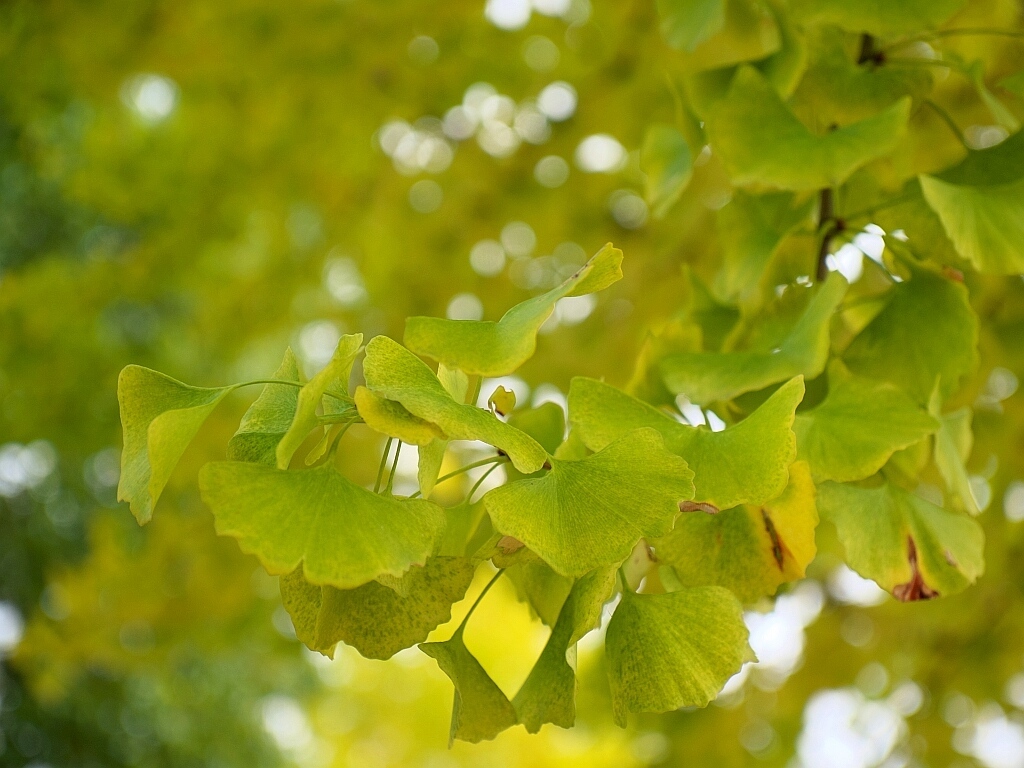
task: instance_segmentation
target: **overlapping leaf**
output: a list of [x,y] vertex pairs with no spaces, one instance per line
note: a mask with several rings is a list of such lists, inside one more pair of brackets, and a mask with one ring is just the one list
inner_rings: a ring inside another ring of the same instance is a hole
[[765,4],[756,0],[719,0],[718,9],[708,2],[687,2],[683,0],[665,0],[659,6],[662,16],[662,31],[670,45],[680,50],[679,62],[686,71],[697,72],[726,67],[744,62],[764,59],[777,51],[781,44],[781,35],[774,15]]
[[979,271],[996,274],[1024,274],[1024,132],[1018,132],[998,145],[984,150],[969,150],[968,155],[960,164],[939,174],[920,176],[920,183],[925,199],[941,220],[943,227],[961,255],[972,262]]
[[798,457],[809,462],[815,480],[855,481],[868,477],[878,471],[894,453],[920,441],[937,430],[940,424],[895,385],[858,377],[843,377],[836,371],[826,399],[814,409],[797,415],[794,427],[797,437]]
[[363,338],[362,333],[342,336],[331,359],[325,367],[305,384],[298,394],[297,405],[291,425],[276,446],[277,467],[284,470],[288,467],[295,452],[309,434],[318,424],[317,409],[323,401],[324,413],[337,415],[352,410],[355,417],[354,408],[348,392],[348,384],[353,363],[361,347]]
[[118,499],[129,503],[132,512],[140,524],[148,522],[155,506],[178,461],[208,416],[233,387],[207,388],[192,387],[163,374],[141,366],[131,365],[122,369],[118,382],[118,399],[123,430],[123,444],[118,492]]
[[218,533],[235,537],[244,552],[255,554],[270,573],[281,574],[292,572],[302,563],[304,575],[311,583],[353,589],[383,574],[399,576],[414,565],[423,565],[446,524],[443,509],[425,500],[401,500],[373,493],[351,482],[329,465],[298,471],[280,470],[262,465],[237,462],[213,462],[203,467],[199,479],[203,500],[212,508]]
[[385,398],[399,403],[414,416],[438,426],[449,439],[482,440],[504,451],[519,471],[531,473],[541,469],[548,457],[542,446],[526,434],[502,421],[488,411],[455,400],[429,368],[408,350],[388,337],[377,336],[367,344],[363,369],[368,389]]
[[965,463],[970,455],[973,443],[973,435],[971,424],[973,415],[970,408],[964,407],[950,413],[942,414],[940,397],[937,390],[933,394],[929,407],[930,414],[936,419],[939,426],[935,436],[934,455],[935,464],[943,478],[947,488],[956,498],[963,509],[976,516],[980,510],[972,489]]
[[673,126],[662,124],[653,124],[647,130],[641,152],[641,166],[645,176],[645,196],[655,218],[662,218],[679,199],[692,175],[692,157],[690,149],[683,135]]
[[661,536],[670,529],[680,502],[693,497],[692,473],[682,459],[666,450],[661,436],[653,429],[643,428],[627,433],[595,454],[579,461],[551,459],[551,471],[543,477],[520,480],[492,490],[484,497],[488,512],[497,531],[514,537],[534,551],[557,572],[567,577],[579,577],[597,567],[624,560],[640,538]]
[[355,391],[354,402],[360,416],[370,428],[406,443],[424,447],[435,440],[445,442],[445,435],[437,425],[413,415],[399,402],[385,398],[364,387],[360,386]]
[[957,391],[962,378],[977,366],[978,320],[971,307],[965,286],[924,265],[914,265],[911,278],[893,287],[888,304],[853,341],[844,354],[844,362],[855,373],[892,383],[908,392],[921,405],[927,404],[938,376],[943,400]]
[[457,368],[468,374],[495,377],[510,374],[532,356],[536,347],[536,333],[551,314],[557,301],[566,297],[583,295],[600,291],[621,279],[622,252],[608,243],[579,270],[559,286],[513,307],[498,321],[454,320],[425,317],[411,317],[407,321],[403,343],[413,352],[432,358],[450,368]]
[[953,594],[963,590],[980,576],[983,570],[984,535],[979,525],[967,515],[942,509],[919,497],[890,484],[869,488],[827,482],[820,485],[818,504],[821,515],[834,523],[845,550],[847,563],[861,575],[872,579],[899,599],[909,601]]
[[611,596],[617,575],[614,565],[597,569],[581,577],[572,587],[561,608],[545,647],[526,680],[512,701],[520,721],[530,733],[537,733],[543,724],[551,723],[567,729],[575,724],[576,664],[576,643],[584,635],[599,624],[603,605]]
[[919,31],[937,26],[949,18],[964,4],[966,0],[901,0],[895,3],[884,0],[795,0],[791,5],[792,13],[804,23],[833,24],[849,31],[867,33],[878,36],[888,36]]
[[790,190],[820,189],[841,184],[855,171],[867,163],[892,151],[906,128],[911,99],[905,98],[871,117],[817,136],[801,123],[780,98],[774,88],[759,71],[751,67],[743,67],[736,73],[727,96],[716,103],[708,113],[706,127],[713,150],[719,153],[734,183],[738,185],[758,184]]
[[426,654],[436,660],[439,667],[452,681],[455,687],[449,745],[456,739],[473,742],[493,739],[502,731],[517,723],[517,714],[512,704],[466,647],[463,638],[465,624],[461,625],[450,640],[420,644],[419,648]]
[[626,589],[608,627],[605,644],[615,721],[625,727],[628,713],[665,712],[688,706],[705,706],[716,696],[729,678],[739,670],[743,663],[754,658],[747,641],[748,633],[743,621],[740,603],[730,591],[719,586],[687,588],[666,594],[635,594]]
[[[258,397],[246,411],[236,432],[228,444],[227,458],[231,460],[261,463],[272,466],[276,464],[276,451],[277,445],[290,428],[298,405],[299,389],[292,385],[266,384]],[[302,376],[298,362],[289,347],[281,364],[271,378],[294,382],[302,382]]]
[[846,292],[847,282],[839,273],[833,272],[812,297],[805,311],[778,347],[770,350],[754,350],[730,352],[678,353],[664,357],[659,366],[669,391],[684,395],[692,402],[700,404],[729,400],[743,393],[758,390],[799,375],[813,378],[824,370],[828,357],[830,345],[830,319]]
[[305,579],[300,568],[280,578],[282,600],[291,617],[298,638],[309,648],[332,658],[338,641],[355,647],[366,658],[387,659],[399,651],[424,641],[432,630],[450,619],[452,604],[463,598],[472,581],[477,562],[465,557],[430,557],[423,567],[414,566],[401,579],[401,592],[372,580],[350,591],[312,584]]
[[729,589],[746,603],[774,593],[780,584],[802,578],[816,551],[814,536],[818,521],[815,499],[815,488],[806,462],[796,462],[790,468],[790,481],[785,491],[777,498],[761,506],[744,505],[714,514],[699,511],[683,512],[670,534],[652,542],[659,561],[673,567],[681,583],[686,586],[718,585]]
[[590,450],[600,450],[632,430],[642,427],[655,428],[662,436],[669,451],[683,457],[694,474],[694,499],[724,509],[743,504],[762,504],[778,496],[786,486],[789,477],[788,468],[796,456],[796,441],[791,428],[796,408],[804,394],[803,382],[798,378],[786,383],[753,413],[740,423],[717,432],[680,423],[663,412],[608,385],[592,379],[576,378],[571,383],[569,395],[570,418],[577,433]]

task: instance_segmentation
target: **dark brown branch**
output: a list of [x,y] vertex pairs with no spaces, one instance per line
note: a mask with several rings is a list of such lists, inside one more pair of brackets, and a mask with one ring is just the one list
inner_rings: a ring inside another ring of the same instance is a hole
[[818,228],[820,235],[820,241],[817,259],[817,266],[816,277],[819,282],[825,281],[828,273],[828,269],[826,261],[830,251],[831,239],[844,230],[845,226],[843,220],[835,218],[834,205],[834,194],[831,188],[821,189],[818,218]]

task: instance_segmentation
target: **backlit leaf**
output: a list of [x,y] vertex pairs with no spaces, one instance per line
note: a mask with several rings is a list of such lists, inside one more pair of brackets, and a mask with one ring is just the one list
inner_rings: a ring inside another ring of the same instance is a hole
[[706,126],[713,150],[720,155],[734,183],[738,185],[757,184],[792,190],[804,190],[832,187],[842,183],[856,170],[867,163],[892,151],[903,133],[909,116],[910,98],[902,99],[874,116],[817,136],[801,123],[780,98],[772,85],[754,68],[745,66],[737,72],[727,96],[715,104],[708,114]]
[[477,562],[464,557],[430,557],[422,567],[414,566],[401,579],[404,586],[402,593],[374,581],[349,590],[311,584],[303,577],[301,568],[281,577],[281,591],[284,604],[292,618],[298,638],[311,649],[332,658],[338,641],[355,647],[366,658],[387,659],[399,651],[424,641],[432,630],[451,619],[451,605],[463,598],[472,581]]
[[692,175],[692,158],[690,149],[683,135],[673,126],[655,123],[648,128],[641,151],[641,167],[645,175],[645,196],[655,218],[662,218],[680,197]]
[[[276,464],[276,447],[292,423],[298,402],[299,390],[296,386],[268,384],[244,414],[238,429],[228,444],[227,458],[236,461],[246,461],[267,464],[272,466]],[[293,382],[303,381],[298,362],[289,347],[280,366],[271,378]]]
[[398,402],[383,397],[360,385],[355,391],[354,401],[361,417],[368,426],[378,432],[398,439],[405,443],[424,446],[436,440],[444,440],[445,435],[437,425],[413,415]]
[[844,353],[844,361],[854,373],[893,383],[907,392],[922,405],[928,402],[937,377],[941,378],[941,392],[943,400],[958,390],[962,378],[977,366],[978,320],[971,307],[965,286],[924,265],[912,267],[912,278],[892,287],[887,305],[853,341]]
[[[426,499],[432,493],[441,470],[449,441],[445,438],[437,438],[419,447],[417,479],[422,496]],[[469,384],[467,375],[458,369],[450,369],[439,363],[437,373],[438,379],[446,390],[457,403],[466,402]]]
[[803,382],[798,378],[786,383],[746,419],[719,432],[683,424],[665,413],[610,386],[592,379],[576,378],[571,383],[569,395],[570,416],[575,430],[590,449],[598,451],[634,429],[645,427],[656,429],[662,436],[669,451],[684,458],[694,474],[694,501],[709,503],[722,510],[745,503],[761,504],[778,496],[786,486],[789,477],[788,468],[796,456],[796,441],[791,428],[796,408],[804,394]]
[[794,427],[797,437],[798,457],[809,462],[815,480],[855,481],[871,476],[885,464],[893,453],[920,441],[938,429],[938,423],[903,391],[894,385],[858,377],[843,378],[835,376],[826,399],[815,408],[797,415]]
[[291,425],[278,444],[276,450],[277,467],[284,470],[288,467],[295,452],[312,430],[318,425],[317,410],[323,400],[325,413],[342,413],[353,407],[348,392],[348,384],[352,365],[362,345],[363,334],[351,334],[341,338],[331,359],[324,368],[309,381],[299,392],[297,406]]
[[662,34],[671,47],[692,52],[696,46],[721,30],[725,24],[725,10],[726,0],[658,0],[657,5],[661,21]]
[[118,381],[118,399],[123,430],[123,445],[117,500],[128,502],[132,512],[141,525],[151,520],[154,507],[180,458],[208,416],[233,387],[207,388],[192,387],[158,372],[132,364],[121,371]]
[[515,587],[520,600],[528,603],[535,614],[548,626],[554,626],[560,610],[573,585],[572,579],[560,575],[542,560],[535,558],[510,566],[506,571],[506,577]]
[[565,297],[583,295],[600,291],[621,279],[622,252],[609,243],[573,275],[556,288],[519,304],[511,309],[498,321],[454,320],[426,317],[412,317],[407,320],[403,343],[413,352],[432,358],[451,368],[457,368],[468,374],[495,377],[510,374],[532,356],[536,347],[536,333],[551,314],[558,300]]
[[407,349],[388,337],[377,336],[367,344],[363,368],[368,388],[384,398],[398,402],[416,417],[437,425],[449,439],[481,440],[503,450],[520,472],[529,473],[539,470],[547,459],[547,454],[540,444],[524,433],[500,420],[491,413],[474,405],[457,402],[428,367]]
[[399,576],[414,565],[423,565],[446,524],[443,509],[425,500],[402,500],[374,493],[351,482],[329,465],[298,471],[285,471],[261,465],[235,462],[216,462],[205,465],[199,475],[202,497],[214,513],[218,533],[238,539],[241,550],[255,555],[271,574],[290,573],[302,563],[305,578],[314,583],[349,590],[384,574]]
[[936,390],[930,401],[929,410],[940,426],[935,436],[934,455],[935,464],[943,478],[947,488],[959,501],[960,507],[973,515],[979,514],[980,510],[972,489],[965,463],[970,455],[973,443],[973,435],[971,425],[973,415],[970,408],[964,407],[946,414],[942,414],[940,394]]
[[563,576],[578,577],[597,567],[623,561],[640,538],[663,535],[670,529],[680,502],[693,497],[692,473],[683,460],[667,451],[660,435],[654,429],[644,428],[626,434],[597,453],[579,461],[551,459],[551,471],[543,477],[519,480],[494,489],[484,497],[487,509],[496,530],[523,542]]
[[862,576],[872,579],[900,600],[909,601],[953,594],[962,591],[983,573],[984,534],[976,521],[962,513],[948,511],[890,484],[874,488],[865,488],[828,482],[819,486],[818,504],[821,515],[834,523],[845,550],[847,563]]
[[[687,9],[677,0],[673,9],[663,5],[658,10],[671,11],[673,37],[667,38],[670,45],[680,49],[679,59],[682,67],[690,73],[725,67],[743,62],[763,59],[779,50],[781,43],[781,35],[774,15],[765,4],[757,0],[720,0],[724,10],[724,23],[719,25],[712,15],[715,11],[705,2],[684,4],[701,14],[702,21],[684,31],[681,13]],[[663,15],[663,24],[670,17]]]
[[455,633],[448,641],[419,644],[420,650],[437,661],[438,666],[452,681],[455,687],[449,745],[458,739],[475,743],[492,739],[502,731],[517,723],[517,715],[513,705],[466,647],[463,638],[464,624]]
[[581,577],[572,587],[559,613],[545,647],[526,680],[512,701],[520,721],[530,733],[537,733],[543,724],[552,723],[563,728],[569,728],[575,723],[576,663],[576,643],[584,635],[600,623],[602,607],[611,596],[615,584],[616,568],[612,566],[597,569]]
[[814,535],[819,520],[814,500],[815,490],[807,463],[797,462],[790,467],[790,483],[779,497],[761,506],[744,505],[714,514],[696,510],[683,513],[670,533],[661,539],[652,541],[658,560],[673,567],[681,583],[686,586],[718,585],[729,589],[745,602],[752,602],[763,596],[774,594],[780,584],[802,578],[816,551]]
[[692,403],[703,404],[730,400],[743,393],[758,390],[799,375],[812,379],[824,371],[830,348],[830,323],[832,316],[846,292],[848,282],[838,273],[833,271],[812,297],[803,314],[778,346],[773,349],[730,352],[678,353],[664,357],[660,365],[665,383],[670,391],[685,395]]
[[737,598],[728,589],[713,586],[687,588],[664,594],[636,594],[626,589],[608,627],[605,644],[615,721],[625,727],[628,713],[665,712],[688,706],[705,706],[717,695],[729,678],[739,670],[743,663],[754,658],[747,641],[748,634]]
[[863,32],[878,36],[890,36],[935,27],[948,19],[964,4],[966,0],[900,0],[894,3],[883,0],[793,0],[791,7],[794,15],[805,23],[833,24],[853,32]]
[[970,260],[979,271],[996,274],[1024,274],[1024,132],[1018,132],[998,145],[984,150],[969,150],[966,158],[958,165],[942,173],[920,176],[921,189],[929,205],[938,215],[947,234],[963,257]]

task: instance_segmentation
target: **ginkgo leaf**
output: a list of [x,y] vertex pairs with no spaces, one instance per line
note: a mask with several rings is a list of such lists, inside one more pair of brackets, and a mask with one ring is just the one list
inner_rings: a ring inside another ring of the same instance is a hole
[[964,4],[966,0],[900,0],[896,3],[885,0],[793,0],[790,7],[795,17],[806,24],[832,24],[853,32],[861,32],[883,37],[906,33],[918,33],[923,29],[936,27],[948,19]]
[[437,661],[438,666],[452,681],[455,687],[449,745],[458,739],[474,743],[492,739],[501,732],[517,723],[517,716],[513,705],[466,647],[463,638],[463,624],[448,641],[424,643],[419,645],[420,650]]
[[628,713],[665,712],[688,706],[705,706],[718,694],[728,679],[739,670],[743,663],[755,659],[747,641],[748,635],[739,601],[728,589],[710,586],[687,588],[664,594],[638,594],[625,590],[607,629],[605,645],[615,722],[624,728]]
[[722,159],[735,185],[757,184],[792,190],[818,189],[840,185],[856,170],[867,163],[892,151],[906,128],[911,102],[907,97],[868,118],[821,135],[815,135],[800,122],[761,73],[753,67],[745,66],[736,73],[727,96],[716,103],[708,112],[706,127],[713,149]]
[[118,399],[123,430],[123,446],[117,499],[129,503],[131,511],[141,525],[151,520],[153,510],[178,461],[208,416],[233,387],[207,388],[192,387],[163,374],[141,366],[129,365],[121,371],[118,381]]
[[1024,132],[1019,132],[994,147],[981,150],[969,150],[966,158],[958,165],[942,173],[920,176],[921,190],[930,207],[937,213],[947,234],[961,255],[972,262],[979,271],[996,274],[1024,274]]
[[571,382],[568,399],[571,419],[575,431],[591,450],[600,451],[613,441],[639,427],[652,427],[661,434],[668,450],[684,458],[694,474],[694,500],[724,509],[746,503],[760,505],[778,496],[788,483],[790,465],[796,457],[797,445],[792,429],[795,411],[804,394],[803,381],[798,377],[786,383],[746,419],[719,432],[683,424],[659,410],[601,382],[579,377]]
[[614,565],[598,569],[581,577],[572,587],[561,608],[547,642],[532,670],[513,700],[519,720],[531,734],[538,732],[543,724],[551,723],[563,728],[569,728],[575,723],[576,665],[576,643],[584,635],[600,623],[602,607],[611,596],[615,584],[616,570]]
[[789,333],[776,348],[764,351],[754,350],[730,352],[678,353],[663,357],[660,367],[666,385],[671,392],[685,395],[692,403],[701,404],[730,400],[744,393],[759,390],[801,374],[810,379],[822,373],[827,362],[830,346],[830,323],[832,316],[845,294],[848,283],[838,272],[831,272],[824,284],[817,288],[806,309]]
[[495,377],[507,375],[514,371],[535,353],[537,332],[553,311],[557,301],[566,297],[583,295],[600,291],[621,279],[622,251],[608,244],[560,286],[512,307],[499,321],[458,320],[424,317],[412,317],[407,320],[404,338],[405,345],[414,352],[434,359],[451,368],[457,368],[468,374]]
[[538,557],[512,565],[505,570],[506,577],[515,586],[518,598],[522,601],[528,603],[535,614],[548,626],[554,626],[560,610],[573,585],[573,580],[559,574]]
[[724,27],[726,0],[657,0],[657,6],[661,21],[661,31],[666,41],[674,48],[686,51],[693,51],[698,45],[717,33]]
[[508,423],[514,426],[534,438],[550,454],[554,454],[565,438],[565,413],[557,403],[551,402],[546,402],[536,407],[517,411],[509,417]]
[[961,379],[977,366],[978,320],[969,303],[968,291],[962,283],[949,279],[930,267],[920,264],[912,266],[912,278],[894,286],[890,291],[890,299],[884,308],[851,343],[844,354],[843,360],[852,372],[892,383],[908,392],[917,402],[926,405],[935,385],[936,377],[940,377],[942,398],[947,398],[959,389]]
[[[671,16],[663,15],[663,25],[672,19],[672,26],[667,30],[674,35],[666,40],[680,50],[679,63],[686,72],[697,72],[721,68],[744,62],[764,59],[780,49],[781,35],[775,16],[767,6],[758,0],[720,0],[725,14],[721,25],[710,15],[715,12],[707,2],[686,2],[677,0],[670,6],[666,2],[658,10],[669,11]],[[697,18],[690,16],[690,30],[684,30],[685,18],[682,14],[689,10],[699,13],[707,22],[697,22],[696,29],[691,25]]]
[[832,480],[846,482],[867,478],[879,470],[895,452],[918,442],[937,430],[939,423],[914,402],[905,392],[894,385],[860,377],[839,378],[834,380],[824,401],[813,409],[797,415],[794,427],[797,436],[798,458],[808,461],[816,481]]
[[845,550],[847,563],[862,576],[872,579],[901,601],[912,601],[961,592],[983,573],[984,532],[974,519],[962,513],[948,511],[891,484],[870,488],[826,482],[819,486],[818,504],[821,515],[834,523]]
[[[276,447],[291,425],[297,406],[299,390],[296,386],[279,384],[266,384],[258,397],[246,411],[236,432],[228,444],[227,458],[236,461],[246,461],[267,464],[272,466],[276,464]],[[302,374],[292,350],[288,348],[281,364],[271,378],[294,382],[302,382]]]
[[398,402],[383,397],[362,386],[356,389],[354,401],[360,416],[368,426],[378,432],[398,439],[405,443],[424,446],[435,440],[445,440],[445,435],[437,425],[413,415]]
[[661,124],[653,124],[647,130],[641,152],[641,168],[645,175],[645,196],[655,218],[662,218],[679,199],[692,175],[692,158],[690,149],[683,135],[673,126]]
[[[418,460],[417,479],[421,494],[425,498],[429,497],[433,490],[440,474],[449,441],[445,438],[436,438],[428,443],[419,447]],[[465,373],[457,369],[450,369],[439,363],[437,374],[438,379],[446,390],[456,402],[461,403],[466,401],[469,384],[468,378]]]
[[301,568],[281,577],[280,584],[283,603],[292,618],[297,637],[309,648],[333,658],[335,645],[340,641],[354,647],[366,658],[387,659],[399,651],[424,641],[433,629],[449,620],[453,603],[462,600],[472,581],[477,562],[463,557],[431,557],[423,567],[414,566],[402,578],[404,589],[400,592],[372,580],[354,589],[346,590],[312,584],[303,577]]
[[367,344],[363,369],[367,387],[382,397],[398,402],[416,417],[437,425],[449,439],[480,440],[505,451],[518,470],[530,474],[540,469],[547,460],[547,453],[539,443],[521,431],[500,420],[493,414],[474,405],[456,402],[428,366],[407,349],[388,337],[377,336]]
[[298,471],[287,471],[256,464],[233,462],[216,462],[204,465],[199,478],[202,497],[215,515],[217,532],[238,539],[241,550],[256,555],[270,574],[284,574],[295,570],[302,562],[305,578],[314,583],[349,590],[384,574],[399,576],[414,565],[423,565],[446,524],[443,509],[425,500],[402,500],[374,493],[351,482],[329,465]]
[[464,502],[458,506],[446,509],[447,524],[444,532],[437,545],[435,554],[442,556],[453,556],[474,555],[479,545],[483,543],[480,539],[482,533],[489,532],[486,516],[486,510],[482,500],[471,504]]
[[973,443],[973,434],[971,426],[973,414],[970,408],[964,407],[946,414],[941,413],[941,394],[936,390],[933,394],[929,404],[929,411],[936,420],[939,426],[935,436],[934,453],[935,464],[943,478],[947,488],[959,501],[961,507],[971,514],[976,515],[980,513],[979,505],[974,495],[965,463],[970,455]]
[[779,497],[761,506],[745,505],[713,514],[697,510],[682,513],[671,533],[660,539],[652,541],[658,560],[673,567],[681,583],[686,586],[718,585],[730,589],[743,602],[752,602],[763,596],[774,594],[779,585],[802,578],[816,551],[814,535],[818,522],[815,500],[815,488],[806,462],[799,461],[790,466],[790,483]]
[[543,477],[519,480],[492,490],[483,498],[495,529],[524,543],[562,576],[579,577],[596,567],[623,561],[640,538],[664,535],[671,527],[681,501],[693,498],[692,473],[684,460],[666,450],[661,436],[653,429],[641,428],[625,435],[595,454],[579,461],[550,459],[551,471]]
[[296,410],[291,425],[278,444],[276,450],[277,467],[284,470],[288,467],[295,452],[313,429],[318,425],[317,408],[323,400],[325,412],[338,414],[353,407],[348,392],[348,383],[353,363],[361,347],[363,338],[362,334],[351,334],[341,338],[331,359],[321,371],[310,379],[299,392]]

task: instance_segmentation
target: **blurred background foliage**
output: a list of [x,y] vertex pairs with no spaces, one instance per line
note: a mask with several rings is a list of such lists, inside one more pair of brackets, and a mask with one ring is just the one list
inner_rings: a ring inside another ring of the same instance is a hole
[[[227,0],[219,3],[8,0],[0,9],[0,766],[469,766],[816,765],[814,755],[834,755],[834,766],[1024,766],[1024,408],[1015,390],[1024,372],[1024,285],[1018,277],[972,279],[972,302],[983,320],[982,365],[960,399],[976,408],[970,471],[985,500],[986,573],[975,588],[945,600],[902,606],[839,564],[834,533],[823,523],[811,577],[746,616],[761,664],[748,670],[707,710],[640,717],[625,731],[612,726],[600,641],[581,646],[580,724],[568,732],[549,726],[534,738],[518,727],[487,744],[446,746],[450,685],[432,663],[413,649],[384,664],[343,648],[333,662],[305,652],[296,640],[272,579],[230,541],[218,539],[194,487],[198,465],[219,457],[251,395],[232,395],[187,454],[164,496],[164,513],[142,530],[115,500],[120,432],[114,386],[119,368],[133,361],[201,386],[265,377],[291,343],[309,370],[325,362],[342,332],[400,335],[406,315],[496,318],[506,307],[554,283],[610,239],[626,252],[625,279],[597,299],[563,307],[515,384],[521,401],[558,399],[573,374],[626,383],[646,334],[689,306],[735,319],[691,283],[690,271],[710,281],[721,263],[721,210],[733,192],[716,158],[698,154],[683,198],[657,221],[644,202],[639,150],[649,124],[678,120],[680,56],[661,39],[655,2],[565,0],[485,1]],[[468,643],[505,691],[516,690],[534,660],[507,654],[507,647],[542,648],[546,631],[502,580],[467,634]],[[1024,101],[995,84],[1021,64],[1020,39],[960,36],[945,44],[965,61],[979,61],[1011,114],[1024,119]],[[965,5],[951,26],[1021,28],[1022,5],[1014,0],[978,0]],[[963,125],[986,129],[972,91],[952,76],[934,96]],[[378,448],[368,431],[353,439],[349,460],[372,473]],[[930,150],[940,159],[951,140],[938,122]]]

